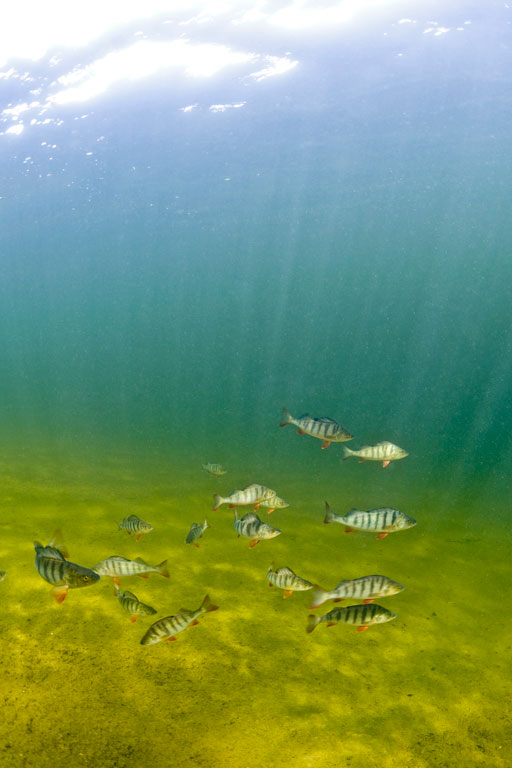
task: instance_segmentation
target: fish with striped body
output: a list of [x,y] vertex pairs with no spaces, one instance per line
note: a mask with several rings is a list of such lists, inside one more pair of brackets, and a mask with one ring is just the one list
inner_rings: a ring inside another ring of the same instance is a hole
[[226,497],[222,497],[218,494],[214,494],[214,502],[213,511],[223,504],[228,504],[230,508],[249,505],[254,505],[254,510],[257,510],[262,502],[269,500],[276,496],[276,492],[260,484],[254,483],[241,490],[234,490]]
[[155,614],[157,611],[153,608],[141,602],[134,593],[127,591],[122,592],[118,585],[115,586],[117,599],[124,610],[128,612],[131,616],[130,621],[133,623],[137,621],[139,615],[145,616]]
[[63,554],[51,543],[44,547],[38,542],[34,542],[34,546],[36,554],[35,563],[36,568],[41,577],[56,588],[51,592],[59,604],[65,600],[69,589],[74,589],[89,586],[97,582],[100,577],[94,570],[84,567],[66,560]]
[[0,571],[0,582],[1,582],[5,579],[6,575],[7,575],[5,571]]
[[130,560],[120,556],[112,556],[102,561],[93,567],[93,571],[103,576],[109,576],[113,578],[115,583],[119,586],[119,577],[137,575],[143,578],[148,578],[148,573],[158,573],[164,577],[169,579],[169,573],[167,569],[167,559],[155,566],[150,566],[140,557]]
[[151,625],[139,643],[143,645],[150,645],[155,644],[163,640],[169,641],[176,641],[175,635],[187,628],[198,624],[198,618],[205,613],[217,610],[218,606],[214,605],[211,601],[208,595],[206,595],[200,607],[194,611],[183,609],[176,615],[164,617]]
[[202,468],[211,475],[215,477],[220,477],[228,472],[219,464],[213,463],[208,463],[206,464],[202,464]]
[[267,572],[266,576],[270,586],[276,586],[284,590],[283,598],[289,597],[296,591],[306,591],[314,588],[312,583],[298,576],[288,567],[284,567],[274,570],[274,563],[272,563]]
[[335,523],[345,525],[345,532],[350,533],[354,531],[373,532],[378,532],[377,540],[384,538],[393,532],[410,528],[416,525],[416,521],[401,511],[391,508],[380,508],[368,511],[352,510],[343,516],[339,516],[332,512],[327,502],[325,502],[326,512],[324,519],[324,524]]
[[318,585],[314,585],[314,590],[312,594],[312,603],[309,609],[314,609],[331,599],[337,602],[347,599],[358,599],[363,600],[363,604],[370,604],[377,598],[387,597],[398,593],[404,589],[402,585],[392,580],[385,576],[377,575],[372,575],[350,580],[344,580],[339,583],[336,588],[331,591],[324,590]]
[[185,542],[188,544],[193,543],[195,547],[199,548],[199,545],[196,540],[199,538],[202,538],[203,533],[206,529],[210,527],[205,518],[204,524],[192,523],[189,533],[187,535]]
[[267,514],[271,514],[275,509],[282,509],[290,506],[284,499],[282,499],[276,495],[271,498],[262,501],[259,506],[268,508]]
[[323,440],[322,449],[326,448],[333,442],[344,442],[352,439],[354,437],[334,420],[326,417],[318,418],[314,418],[306,414],[298,418],[294,418],[286,408],[283,408],[280,428],[291,424],[297,427],[298,434],[303,435],[305,434]]
[[281,534],[281,530],[262,522],[258,516],[254,513],[248,513],[239,519],[235,509],[234,518],[234,527],[239,536],[243,536],[251,540],[249,548],[253,548],[261,540],[274,538]]
[[323,616],[309,615],[306,631],[310,634],[319,623],[326,623],[328,627],[340,622],[357,626],[357,632],[363,632],[373,625],[387,622],[396,618],[396,614],[377,604],[372,603],[370,604],[361,604],[344,607],[339,607],[335,608]]
[[392,461],[404,458],[408,456],[407,452],[399,447],[387,441],[382,441],[373,446],[367,446],[355,451],[344,446],[344,456],[342,462],[353,456],[359,458],[361,463],[368,461],[382,461],[383,467],[387,467]]
[[122,529],[126,530],[128,534],[137,533],[136,541],[139,542],[143,535],[153,530],[153,526],[150,524],[142,520],[136,515],[132,514],[127,518],[125,518],[118,523],[118,530]]

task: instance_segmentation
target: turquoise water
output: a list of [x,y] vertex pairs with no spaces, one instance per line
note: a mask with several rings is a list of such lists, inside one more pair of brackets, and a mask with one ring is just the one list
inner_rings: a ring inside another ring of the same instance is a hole
[[[173,765],[244,766],[508,766],[512,759],[507,723],[510,707],[509,616],[502,590],[510,577],[511,313],[509,100],[510,50],[503,43],[509,11],[495,3],[488,15],[471,3],[444,10],[430,3],[407,25],[394,10],[321,35],[234,28],[223,23],[191,26],[190,37],[298,60],[295,69],[259,82],[246,70],[224,71],[206,80],[155,75],[140,83],[125,83],[85,104],[52,105],[51,123],[0,136],[4,186],[0,202],[1,490],[2,649],[5,715],[1,729],[5,765],[167,765],[171,748]],[[166,615],[198,607],[207,592],[219,607],[173,643],[144,648],[138,644],[150,617],[131,624],[114,599],[111,581],[73,592],[58,607],[33,565],[33,540],[46,542],[61,528],[73,561],[89,566],[110,555],[143,556],[153,565],[168,557],[172,578],[130,579],[121,584]],[[287,599],[265,583],[271,560],[331,589],[342,579],[382,572],[406,585],[404,593],[382,602],[397,614],[396,621],[360,634],[342,625],[307,635],[308,593]],[[267,484],[291,504],[268,519],[284,533],[251,549],[233,530],[231,510],[211,511],[211,497],[254,482]],[[384,470],[378,463],[341,462],[342,449],[278,427],[283,405],[296,415],[330,416],[354,434],[353,449],[387,439],[410,453]],[[377,542],[372,534],[345,535],[341,526],[322,526],[325,499],[338,512],[392,505],[417,518],[418,526]],[[53,74],[47,57],[28,68],[40,86],[117,46],[103,37],[95,49],[62,51]],[[116,521],[134,512],[155,527],[138,545],[116,527]],[[29,98],[22,79],[1,80],[6,105]],[[183,544],[190,523],[210,521],[198,551]],[[149,39],[177,34],[158,17],[145,30]],[[223,463],[229,473],[216,481],[200,469],[207,461]],[[433,14],[446,34],[424,33]],[[244,104],[212,112],[211,104]]]

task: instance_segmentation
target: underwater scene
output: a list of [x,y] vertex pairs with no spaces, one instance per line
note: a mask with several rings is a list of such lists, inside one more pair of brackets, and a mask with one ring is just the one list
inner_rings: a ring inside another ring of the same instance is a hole
[[512,763],[511,577],[512,345],[511,119],[512,11],[508,3],[302,0],[224,2],[155,0],[45,6],[27,0],[0,12],[4,39],[0,51],[0,602],[0,767],[124,768],[129,766],[231,768],[508,768]]

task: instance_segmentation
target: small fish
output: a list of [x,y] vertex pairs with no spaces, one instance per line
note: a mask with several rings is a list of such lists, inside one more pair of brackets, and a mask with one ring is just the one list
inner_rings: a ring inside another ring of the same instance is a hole
[[323,616],[309,615],[306,631],[310,634],[318,624],[325,622],[329,628],[340,621],[349,624],[357,626],[357,632],[361,632],[367,630],[371,625],[383,623],[390,621],[396,618],[396,614],[377,604],[373,603],[371,604],[361,604],[344,607],[339,607],[335,608]]
[[65,600],[69,589],[72,589],[89,586],[99,580],[100,576],[91,569],[67,561],[62,553],[51,542],[45,547],[38,542],[34,542],[34,547],[36,552],[35,565],[37,570],[42,578],[56,587],[52,593],[59,605]]
[[306,414],[298,418],[294,418],[286,408],[283,407],[280,428],[291,424],[297,427],[298,434],[306,434],[319,439],[323,440],[322,449],[326,448],[333,442],[344,442],[352,439],[354,437],[334,420],[326,417],[318,418],[314,418]]
[[190,530],[186,538],[185,543],[189,544],[193,543],[195,547],[199,548],[199,545],[196,540],[199,538],[202,538],[203,533],[206,529],[210,527],[205,518],[204,524],[192,523]]
[[367,461],[382,461],[383,467],[387,467],[391,461],[397,460],[407,457],[408,453],[399,447],[387,441],[382,441],[373,446],[367,446],[355,451],[344,446],[344,456],[342,460],[343,462],[352,456],[360,458],[360,463]]
[[312,583],[298,576],[288,567],[284,567],[274,570],[274,564],[272,563],[267,572],[266,576],[270,586],[276,586],[284,590],[283,598],[286,598],[293,594],[294,591],[306,591],[314,588]]
[[143,645],[151,645],[160,642],[161,640],[172,641],[176,640],[175,635],[187,628],[198,624],[198,617],[205,613],[217,610],[218,606],[214,605],[211,601],[208,595],[206,595],[200,607],[194,611],[183,609],[176,615],[172,616],[168,616],[157,621],[151,625],[139,643]]
[[116,591],[116,595],[120,603],[124,610],[131,614],[131,622],[133,623],[137,621],[139,615],[145,616],[146,615],[152,615],[157,612],[155,609],[141,602],[134,593],[127,591],[122,592],[117,584],[115,587]]
[[0,582],[4,580],[6,576],[7,575],[5,571],[0,571]]
[[284,500],[276,495],[271,498],[261,501],[259,506],[268,508],[267,514],[271,514],[275,509],[280,509],[288,507],[290,505]]
[[228,472],[219,464],[213,463],[208,463],[206,464],[202,464],[202,468],[207,472],[213,476],[220,477]]
[[229,504],[230,508],[248,505],[254,505],[254,510],[257,510],[262,502],[271,499],[276,496],[276,492],[263,485],[254,483],[241,490],[234,490],[226,497],[222,497],[218,494],[214,494],[214,502],[213,511],[223,504]]
[[149,573],[158,573],[169,579],[169,573],[167,569],[167,559],[155,566],[150,566],[140,557],[130,560],[120,556],[112,556],[93,566],[93,571],[104,576],[109,576],[113,578],[115,583],[119,586],[119,577],[137,575],[147,579]]
[[234,527],[239,536],[243,536],[251,540],[249,548],[253,548],[259,541],[276,537],[281,534],[281,530],[262,522],[256,514],[251,512],[245,515],[239,520],[237,512],[235,509],[234,518]]
[[118,523],[118,529],[122,529],[126,530],[128,534],[137,533],[136,541],[139,542],[143,535],[153,530],[153,526],[137,517],[137,516],[133,514],[126,518],[125,518]]
[[326,510],[324,521],[325,524],[334,523],[339,523],[345,526],[345,532],[348,533],[355,531],[374,532],[380,533],[377,537],[379,539],[385,538],[390,533],[410,528],[416,525],[416,521],[401,511],[391,508],[382,508],[366,511],[352,510],[343,516],[339,516],[332,512],[327,502],[325,502]]
[[312,602],[310,609],[317,608],[328,600],[334,600],[335,603],[345,599],[361,599],[365,605],[371,603],[377,598],[387,597],[398,593],[404,589],[402,585],[384,576],[378,575],[370,575],[351,580],[344,580],[339,583],[336,588],[331,591],[324,590],[318,585],[314,585],[314,590],[312,594]]

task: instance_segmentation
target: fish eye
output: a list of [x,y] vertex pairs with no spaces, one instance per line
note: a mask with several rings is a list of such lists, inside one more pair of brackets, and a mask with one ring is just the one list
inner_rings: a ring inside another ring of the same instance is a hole
[[88,581],[89,580],[89,576],[88,575],[84,575],[83,578],[84,581]]

